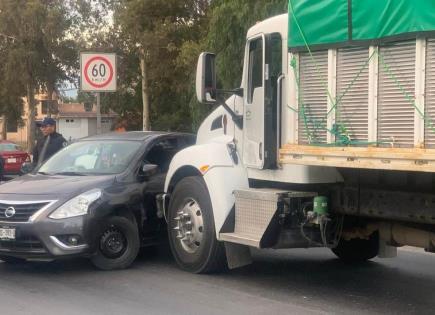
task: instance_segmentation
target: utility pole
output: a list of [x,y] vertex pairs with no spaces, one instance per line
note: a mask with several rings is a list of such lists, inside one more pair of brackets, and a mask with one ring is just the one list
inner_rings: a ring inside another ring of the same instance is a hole
[[146,58],[144,49],[141,49],[141,56],[140,65],[141,69],[142,85],[142,89],[143,111],[143,131],[151,130],[150,129],[150,124],[149,115],[150,111],[149,106],[149,101],[147,87],[146,65],[145,56]]
[[96,109],[97,127],[97,133],[98,135],[102,133],[101,122],[101,111],[100,96],[100,92],[97,92],[96,95],[97,104],[96,105]]

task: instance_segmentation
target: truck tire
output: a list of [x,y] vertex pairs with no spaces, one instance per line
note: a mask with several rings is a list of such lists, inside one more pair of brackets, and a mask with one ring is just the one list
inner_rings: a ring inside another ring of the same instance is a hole
[[220,271],[226,268],[226,260],[225,249],[223,243],[217,241],[216,237],[212,206],[208,190],[204,181],[201,177],[197,176],[183,178],[176,186],[172,194],[169,206],[168,221],[168,234],[171,251],[178,265],[184,270],[194,273],[211,273]]
[[91,257],[92,263],[98,268],[102,270],[109,270],[124,269],[130,266],[137,257],[140,247],[140,242],[138,228],[136,223],[124,217],[116,216],[110,216],[103,223],[96,239],[97,245],[97,251],[95,255]]
[[357,239],[345,240],[341,239],[337,247],[333,248],[332,251],[335,255],[345,262],[350,263],[357,263],[366,261],[371,259],[377,256],[379,251],[379,240],[378,233],[373,233],[368,240],[366,239]]

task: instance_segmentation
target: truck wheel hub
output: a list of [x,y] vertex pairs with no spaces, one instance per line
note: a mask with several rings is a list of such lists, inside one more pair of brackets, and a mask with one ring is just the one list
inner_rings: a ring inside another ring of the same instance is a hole
[[189,199],[181,210],[178,211],[176,217],[174,218],[175,226],[173,229],[176,231],[176,238],[180,241],[182,248],[186,251],[190,253],[195,253],[201,245],[203,238],[203,223],[202,212],[200,207],[198,203],[193,199]]

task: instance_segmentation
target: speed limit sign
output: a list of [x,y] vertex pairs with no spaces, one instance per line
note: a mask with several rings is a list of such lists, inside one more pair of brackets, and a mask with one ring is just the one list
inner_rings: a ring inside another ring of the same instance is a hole
[[116,70],[116,55],[111,53],[91,53],[83,52],[80,54],[81,76],[81,90],[91,92],[115,92],[117,88],[117,84],[116,79],[117,75]]

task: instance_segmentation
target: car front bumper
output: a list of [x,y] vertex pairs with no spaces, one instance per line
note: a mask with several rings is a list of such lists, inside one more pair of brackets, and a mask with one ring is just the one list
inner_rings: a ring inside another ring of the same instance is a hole
[[[30,259],[52,259],[75,256],[84,256],[90,254],[90,247],[88,243],[91,238],[85,228],[87,224],[85,216],[82,216],[60,220],[55,220],[47,218],[43,218],[34,222],[6,222],[0,221],[0,228],[15,229],[15,240],[0,239],[0,255],[4,255]],[[73,236],[80,241],[73,245],[67,242],[69,236]]]

